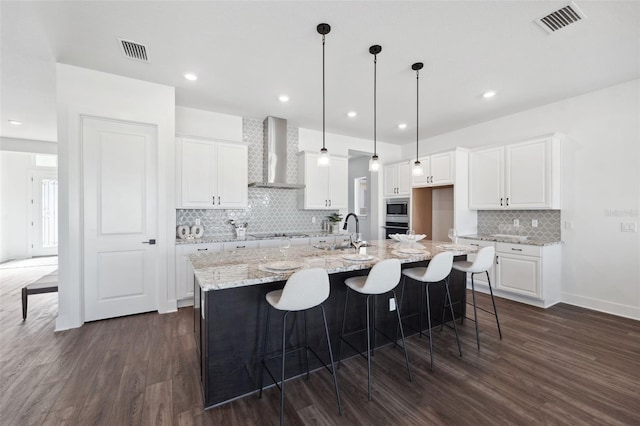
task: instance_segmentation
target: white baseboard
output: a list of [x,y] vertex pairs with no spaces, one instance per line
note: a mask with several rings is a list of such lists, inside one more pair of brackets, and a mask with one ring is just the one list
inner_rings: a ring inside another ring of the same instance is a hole
[[636,320],[640,320],[640,307],[620,304],[591,298],[563,292],[562,295],[562,302],[565,303],[605,313],[628,318]]
[[191,306],[195,305],[194,304],[194,298],[192,297],[190,298],[177,300],[177,307],[180,308]]

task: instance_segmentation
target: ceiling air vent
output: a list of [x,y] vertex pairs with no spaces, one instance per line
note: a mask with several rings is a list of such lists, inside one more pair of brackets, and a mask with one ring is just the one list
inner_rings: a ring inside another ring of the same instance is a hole
[[551,34],[568,26],[576,23],[586,18],[586,16],[577,6],[573,1],[565,6],[545,16],[536,19],[535,22],[543,28],[547,33]]
[[142,44],[132,41],[118,38],[123,55],[127,58],[130,59],[143,62],[150,62],[149,59],[146,46]]

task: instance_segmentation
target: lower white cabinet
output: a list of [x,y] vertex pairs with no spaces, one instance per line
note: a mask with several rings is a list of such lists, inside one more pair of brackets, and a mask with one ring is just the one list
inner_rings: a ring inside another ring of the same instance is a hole
[[[498,296],[546,308],[559,302],[561,293],[560,283],[561,269],[561,244],[541,246],[495,242],[466,239],[460,239],[460,244],[477,245],[481,247],[495,244],[496,250],[496,257],[494,267],[489,271],[494,292]],[[476,274],[474,280],[477,290],[488,292],[486,275]],[[476,257],[470,255],[468,260],[472,261]],[[470,289],[470,280],[468,276],[467,283]]]
[[176,296],[177,300],[192,298],[194,294],[194,273],[190,263],[187,258],[188,255],[200,252],[222,252],[222,243],[207,243],[205,244],[182,244],[176,245]]
[[249,248],[260,248],[260,241],[251,240],[249,241],[241,241],[227,242],[223,243],[223,251],[230,251],[241,250]]
[[[493,246],[496,244],[492,241],[472,240],[459,238],[458,241],[459,244],[468,245],[480,248],[488,246]],[[474,274],[474,284],[478,285],[488,286],[487,274],[484,273],[480,274]],[[495,268],[495,261],[493,266],[489,269],[489,277],[492,287],[496,289]],[[476,255],[468,255],[467,259],[472,262],[476,259]],[[469,273],[468,281],[470,287],[470,275]]]

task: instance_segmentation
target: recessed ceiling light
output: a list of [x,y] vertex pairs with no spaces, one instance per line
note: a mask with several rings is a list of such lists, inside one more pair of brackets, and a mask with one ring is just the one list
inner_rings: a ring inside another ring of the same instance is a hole
[[15,120],[8,120],[8,121],[10,124],[18,126],[23,124],[22,122]]
[[192,73],[185,73],[184,76],[184,78],[190,81],[196,81],[198,79],[197,75],[196,75]]
[[405,129],[407,128],[407,124],[405,123],[400,123],[399,125],[398,123],[398,128],[401,129]]
[[496,95],[496,91],[488,91],[482,94],[483,98],[488,99],[489,99],[495,96]]
[[282,102],[287,102],[289,101],[289,97],[288,96],[283,94],[284,95],[280,95],[278,99]]
[[352,118],[357,116],[357,112],[355,111],[349,111],[347,114],[348,117]]

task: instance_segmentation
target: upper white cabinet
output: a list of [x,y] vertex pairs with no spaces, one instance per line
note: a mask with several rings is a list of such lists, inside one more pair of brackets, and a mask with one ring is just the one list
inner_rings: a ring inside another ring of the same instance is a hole
[[560,209],[560,191],[561,135],[554,134],[524,142],[505,146],[473,150],[470,155],[469,178],[470,194],[469,203],[471,209],[487,210],[492,209]]
[[411,185],[411,163],[407,162],[385,165],[383,169],[383,175],[384,183],[383,187],[384,197],[405,196],[409,196]]
[[318,154],[309,152],[300,152],[298,155],[298,182],[304,184],[305,188],[300,191],[299,202],[299,206],[303,209],[326,210],[346,209],[348,206],[348,159],[344,157],[331,156],[331,163],[329,167],[321,167],[317,165]]
[[187,208],[221,209],[228,208],[246,208],[248,197],[248,169],[248,159],[247,146],[243,144],[226,143],[200,139],[182,138],[177,138],[178,178],[178,207]]
[[427,186],[434,186],[449,185],[454,183],[454,152],[445,152],[447,153],[436,154],[429,156],[419,158],[424,173],[420,176],[412,176],[413,182],[413,186],[418,186],[422,187]]

